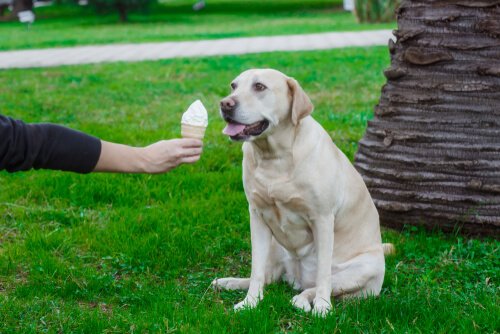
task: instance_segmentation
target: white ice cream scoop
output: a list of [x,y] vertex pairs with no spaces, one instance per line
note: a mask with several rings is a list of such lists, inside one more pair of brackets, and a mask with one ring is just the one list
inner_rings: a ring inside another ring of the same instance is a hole
[[200,100],[197,100],[191,104],[187,110],[182,116],[181,123],[191,125],[207,127],[208,123],[208,115],[207,111],[204,106]]
[[206,128],[208,124],[208,115],[207,111],[200,100],[197,100],[191,104],[187,110],[182,116],[181,125],[181,129],[182,137],[186,138],[190,138],[203,139]]

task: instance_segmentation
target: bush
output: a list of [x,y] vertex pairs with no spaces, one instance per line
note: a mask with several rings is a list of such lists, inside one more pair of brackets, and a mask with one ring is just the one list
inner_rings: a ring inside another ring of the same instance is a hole
[[121,22],[124,22],[128,21],[128,15],[129,11],[134,10],[147,10],[151,4],[155,3],[155,0],[90,0],[90,3],[95,7],[98,12],[117,11]]
[[389,22],[395,20],[395,9],[400,5],[400,0],[355,0],[355,13],[357,18],[359,22]]

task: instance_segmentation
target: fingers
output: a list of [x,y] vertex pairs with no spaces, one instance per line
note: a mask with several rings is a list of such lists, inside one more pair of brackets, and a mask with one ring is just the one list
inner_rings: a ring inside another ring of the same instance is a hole
[[181,163],[190,164],[197,162],[200,158],[200,155],[196,155],[192,156],[188,156],[181,159]]
[[187,157],[192,156],[201,155],[202,151],[202,150],[201,146],[200,148],[184,148],[181,152],[181,157]]
[[181,147],[186,148],[195,148],[204,146],[202,141],[198,139],[188,138],[181,138],[180,140],[179,138],[180,145]]
[[194,148],[183,148],[182,151],[180,159],[180,163],[185,163],[189,164],[197,162],[200,158],[200,156],[202,152],[202,148],[200,147],[196,147]]

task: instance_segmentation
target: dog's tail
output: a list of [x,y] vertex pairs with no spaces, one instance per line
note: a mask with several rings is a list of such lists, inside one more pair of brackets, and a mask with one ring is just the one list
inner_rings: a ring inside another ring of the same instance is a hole
[[391,243],[383,243],[382,246],[384,255],[391,255],[395,254],[396,250],[394,245]]

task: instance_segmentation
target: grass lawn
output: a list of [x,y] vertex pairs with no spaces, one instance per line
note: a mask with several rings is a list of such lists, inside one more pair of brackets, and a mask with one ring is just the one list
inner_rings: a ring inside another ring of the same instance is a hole
[[137,333],[153,332],[172,333],[393,333],[497,333],[500,327],[498,285],[500,262],[498,252],[499,242],[492,239],[479,240],[412,229],[400,233],[384,231],[383,240],[396,244],[397,254],[387,259],[387,273],[381,297],[362,301],[334,302],[334,313],[324,320],[295,310],[288,302],[295,293],[286,284],[273,284],[267,288],[264,300],[256,310],[234,313],[231,307],[244,297],[244,292],[214,292],[208,286],[215,277],[250,275],[250,242],[247,206],[241,183],[241,144],[230,142],[220,134],[224,123],[218,118],[217,101],[229,92],[229,81],[241,71],[251,67],[274,67],[296,77],[310,95],[316,106],[314,117],[322,123],[339,147],[352,157],[379,95],[384,79],[381,72],[389,63],[387,48],[381,47],[312,52],[285,53],[68,67],[2,71],[0,77],[0,112],[29,121],[48,121],[66,124],[109,140],[139,145],[180,135],[180,115],[194,99],[201,98],[208,108],[210,120],[203,157],[197,165],[183,166],[162,176],[94,174],[88,175],[43,171],[0,175],[0,333],[76,332]]
[[191,7],[196,0],[173,0],[154,6],[146,13],[132,13],[128,24],[119,23],[116,14],[97,15],[92,8],[84,8],[73,5],[46,7],[36,9],[37,20],[29,29],[18,22],[0,23],[0,50],[53,47],[92,44],[165,41],[268,35],[297,34],[332,31],[355,31],[360,30],[393,28],[396,24],[358,24],[353,14],[342,11],[341,1],[311,0],[307,1],[289,0],[254,1],[250,0],[208,0],[206,9],[195,13]]

